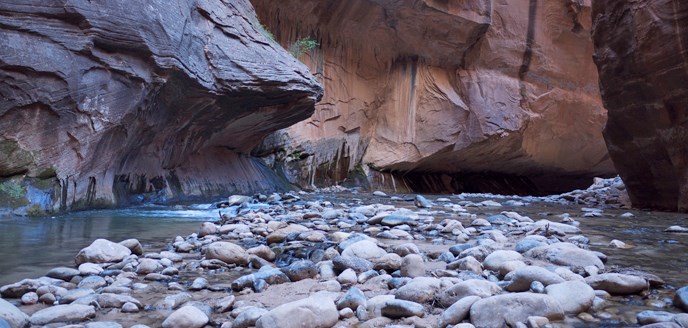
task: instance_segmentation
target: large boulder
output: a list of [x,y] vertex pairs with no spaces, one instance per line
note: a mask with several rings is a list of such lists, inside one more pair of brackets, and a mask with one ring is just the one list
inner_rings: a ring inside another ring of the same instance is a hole
[[119,262],[132,253],[130,249],[120,244],[109,241],[105,239],[96,239],[92,244],[85,248],[84,248],[76,255],[75,260],[77,266],[83,263],[100,263]]
[[525,293],[515,293],[511,294],[504,294],[482,299],[474,303],[470,311],[470,317],[471,323],[477,327],[515,327],[518,322],[526,322],[529,316],[538,316],[545,317],[552,320],[559,320],[564,318],[564,314],[563,310],[557,301],[545,294]]
[[309,117],[323,91],[307,68],[275,42],[261,26],[248,0],[223,2],[184,0],[173,6],[164,1],[132,0],[124,4],[112,1],[70,0],[48,5],[40,0],[11,0],[0,3],[0,95],[0,176],[24,175],[43,179],[43,185],[53,183],[45,190],[56,196],[41,206],[47,209],[95,207],[129,202],[131,194],[156,194],[170,198],[185,196],[207,196],[262,189],[284,189],[285,185],[261,163],[245,155],[267,134]]
[[316,295],[308,298],[280,305],[260,317],[256,323],[256,328],[299,328],[303,327],[320,328],[329,328],[335,325],[339,318],[339,313],[335,304],[330,298],[320,295]]
[[688,212],[688,134],[686,133],[688,114],[684,109],[688,106],[688,88],[683,87],[688,79],[688,74],[685,69],[685,36],[688,32],[688,3],[683,1],[663,0],[606,0],[592,2],[594,29],[595,62],[598,68],[603,99],[608,112],[608,120],[604,130],[604,135],[611,158],[628,191],[631,201],[635,207]]

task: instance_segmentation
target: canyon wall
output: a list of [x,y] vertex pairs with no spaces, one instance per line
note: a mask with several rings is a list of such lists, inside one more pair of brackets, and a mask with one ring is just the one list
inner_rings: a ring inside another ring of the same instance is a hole
[[431,191],[458,191],[476,189],[509,192],[549,193],[590,185],[591,177],[615,174],[601,133],[607,116],[600,98],[597,72],[592,60],[593,44],[590,35],[592,25],[590,0],[498,0],[346,0],[252,0],[261,21],[285,47],[305,38],[318,40],[318,47],[300,56],[325,88],[324,98],[316,106],[315,114],[306,120],[270,136],[254,153],[301,185],[323,185],[363,176],[377,188]]
[[595,61],[599,70],[602,94],[609,118],[604,134],[611,156],[628,190],[633,206],[670,210],[688,211],[688,100],[688,5],[685,1],[667,0],[640,0],[636,1],[607,0],[595,1],[593,6],[595,55]]
[[17,0],[0,2],[0,176],[0,202],[15,207],[37,201],[40,210],[74,209],[126,203],[131,197],[176,198],[219,195],[234,191],[274,190],[284,186],[271,170],[247,155],[265,135],[309,117],[323,91],[307,68],[274,42],[259,24],[252,6],[247,0],[183,0],[172,3],[165,0],[110,1],[106,0],[61,0],[57,1]]

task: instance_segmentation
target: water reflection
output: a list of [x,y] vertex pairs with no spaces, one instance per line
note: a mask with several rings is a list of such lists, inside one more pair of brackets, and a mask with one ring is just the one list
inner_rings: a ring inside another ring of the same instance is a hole
[[136,208],[136,209],[82,212],[63,217],[35,219],[29,218],[0,217],[0,285],[14,282],[27,277],[39,277],[52,267],[70,265],[78,251],[99,237],[115,241],[119,241],[130,238],[138,238],[146,246],[161,246],[177,235],[186,235],[198,229],[200,222],[217,218],[217,211],[206,209],[184,210],[173,210],[161,208]]

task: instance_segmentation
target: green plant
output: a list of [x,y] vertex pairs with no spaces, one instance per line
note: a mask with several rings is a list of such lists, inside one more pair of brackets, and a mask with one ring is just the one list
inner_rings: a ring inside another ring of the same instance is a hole
[[18,183],[10,180],[11,181],[7,181],[0,183],[0,193],[2,193],[6,194],[10,197],[16,199],[18,199],[22,197],[25,192],[24,188]]
[[270,40],[275,41],[275,38],[273,34],[263,25],[259,22],[256,25],[259,31]]
[[302,38],[297,40],[289,46],[288,50],[292,56],[298,58],[307,52],[319,46],[320,45],[317,41],[313,40],[309,37],[305,37],[307,38]]

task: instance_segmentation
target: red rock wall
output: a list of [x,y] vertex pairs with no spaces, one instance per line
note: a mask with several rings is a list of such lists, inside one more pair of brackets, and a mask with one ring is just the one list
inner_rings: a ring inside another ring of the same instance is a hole
[[[493,173],[527,177],[534,181],[555,181],[561,177],[571,180],[582,177],[588,185],[592,176],[614,174],[601,133],[607,117],[599,96],[596,69],[592,61],[591,12],[590,2],[519,0],[494,1],[366,0],[347,1],[313,0],[252,0],[261,20],[283,45],[287,46],[299,38],[311,37],[320,41],[320,47],[301,56],[325,88],[325,94],[312,117],[269,138],[259,153],[264,156],[280,148],[275,157],[285,160],[292,180],[305,184],[342,180],[347,171],[372,168],[399,176],[411,174],[438,174]],[[567,182],[553,189],[572,187]]]
[[593,6],[594,18],[595,60],[599,70],[602,94],[609,118],[604,134],[611,156],[626,186],[634,206],[688,212],[688,99],[688,4],[684,1],[662,0],[643,0],[635,1],[609,0],[595,2]]

